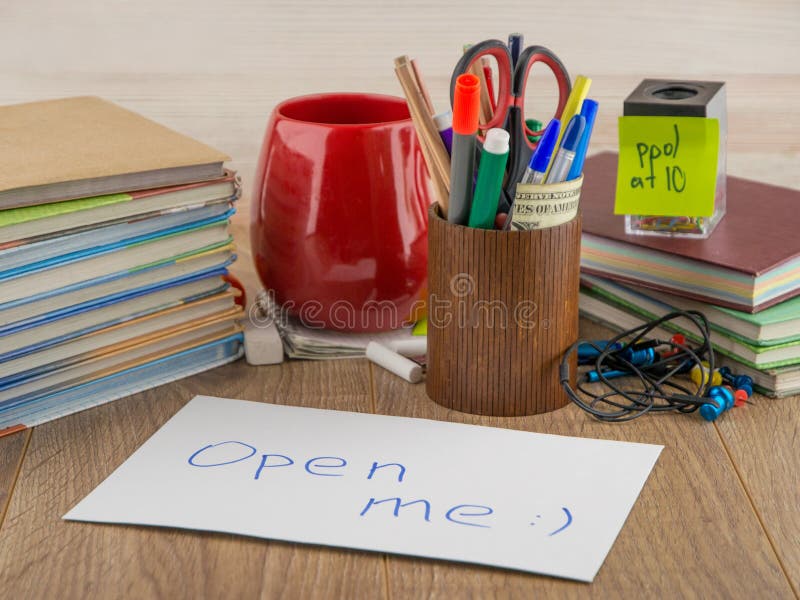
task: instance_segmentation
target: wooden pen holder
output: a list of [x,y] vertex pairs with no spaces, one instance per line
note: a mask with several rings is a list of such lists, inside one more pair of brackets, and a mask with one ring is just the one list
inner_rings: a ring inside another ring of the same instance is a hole
[[[441,217],[437,204],[429,210],[429,248],[428,349],[426,390],[431,399],[446,407],[468,413],[497,416],[522,416],[552,411],[569,403],[559,381],[559,367],[564,353],[577,339],[581,215],[559,226],[544,229],[521,231],[486,230],[451,224]],[[576,353],[572,353],[570,369],[574,383]]]

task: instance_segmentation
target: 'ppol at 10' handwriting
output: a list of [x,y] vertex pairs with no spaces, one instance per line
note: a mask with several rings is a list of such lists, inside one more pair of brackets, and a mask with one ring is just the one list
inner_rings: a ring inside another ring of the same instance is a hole
[[[654,189],[660,185],[665,187],[667,191],[673,191],[677,193],[682,193],[686,186],[687,177],[685,171],[677,164],[680,141],[680,134],[678,125],[673,124],[674,140],[660,144],[650,144],[639,141],[636,145],[640,169],[646,170],[647,176],[633,176],[630,182],[631,188]],[[657,168],[666,160],[671,161],[664,165],[664,177],[661,181],[656,174]]]

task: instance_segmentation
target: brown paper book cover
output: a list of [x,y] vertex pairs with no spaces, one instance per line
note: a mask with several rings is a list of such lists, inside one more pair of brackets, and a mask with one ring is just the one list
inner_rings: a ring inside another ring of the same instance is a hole
[[96,97],[75,97],[0,107],[0,209],[41,204],[62,200],[209,180],[224,176],[222,163],[230,158],[225,154],[113,103]]

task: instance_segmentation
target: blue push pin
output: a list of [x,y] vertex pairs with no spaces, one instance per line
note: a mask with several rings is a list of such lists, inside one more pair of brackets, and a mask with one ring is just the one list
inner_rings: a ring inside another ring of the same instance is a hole
[[700,406],[700,413],[703,418],[708,421],[714,421],[724,412],[734,406],[734,395],[728,387],[720,386],[714,386],[709,389],[706,397],[710,401]]
[[[620,370],[610,370],[602,372],[602,374],[604,379],[608,380],[628,376],[632,374],[628,371]],[[601,381],[600,372],[593,370],[586,373],[587,382],[593,383]]]
[[746,375],[734,375],[729,367],[725,366],[718,369],[718,370],[724,381],[728,382],[733,388],[738,390],[741,389],[745,391],[748,397],[751,397],[753,393],[753,382],[752,378]]
[[752,396],[753,392],[753,381],[751,377],[746,375],[739,375],[734,378],[733,387],[738,390],[739,389],[744,390],[747,394],[748,398]]
[[656,359],[656,354],[653,348],[648,348],[635,350],[629,346],[621,355],[623,359],[634,365],[641,366],[651,365]]
[[578,345],[578,364],[586,364],[592,361],[598,357],[602,350],[607,350],[610,352],[615,352],[621,349],[624,346],[619,342],[609,345],[608,341],[604,340],[596,340],[589,342],[583,342]]

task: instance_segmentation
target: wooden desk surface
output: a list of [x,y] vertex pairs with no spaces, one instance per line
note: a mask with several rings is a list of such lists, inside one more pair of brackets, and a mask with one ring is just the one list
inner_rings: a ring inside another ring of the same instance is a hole
[[[362,360],[320,363],[296,362],[256,369],[241,362],[0,439],[0,595],[10,598],[216,598],[220,597],[305,598],[477,598],[538,596],[792,598],[800,591],[800,409],[797,398],[772,400],[760,398],[711,425],[691,416],[659,416],[619,425],[596,423],[572,406],[547,415],[515,419],[481,418],[447,411],[428,400],[421,385],[411,386]],[[64,3],[53,0],[11,0],[0,6],[0,104],[86,93],[102,95],[229,152],[249,188],[266,117],[278,99],[326,89],[400,93],[391,69],[392,57],[407,52],[421,59],[436,104],[444,107],[449,73],[461,43],[523,29],[530,40],[558,51],[572,72],[593,76],[592,94],[602,105],[592,150],[613,149],[623,97],[646,75],[728,81],[729,173],[800,188],[800,46],[796,37],[800,4],[792,0],[743,3],[679,1],[660,5],[621,0],[600,4],[587,0],[554,3],[544,12],[528,2],[509,3],[509,9],[484,20],[485,2],[452,0],[399,12],[395,4],[358,0],[346,3],[194,0]],[[592,585],[475,566],[186,531],[62,522],[59,517],[96,486],[195,394],[496,425],[533,431],[657,443],[666,447],[597,577]],[[246,194],[233,224],[241,255],[235,270],[252,290],[258,287],[249,256]],[[542,76],[535,98],[553,104]],[[582,334],[602,336],[595,326],[583,321]],[[442,26],[459,7],[460,21],[442,30]]]

